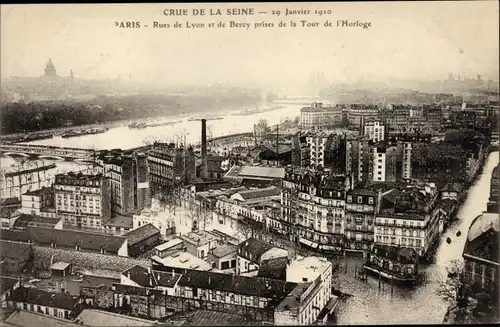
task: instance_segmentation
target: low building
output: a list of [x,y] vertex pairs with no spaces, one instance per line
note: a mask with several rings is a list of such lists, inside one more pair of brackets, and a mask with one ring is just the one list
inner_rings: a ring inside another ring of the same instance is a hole
[[154,255],[160,258],[163,258],[172,255],[172,254],[184,251],[186,247],[185,246],[183,240],[179,238],[174,238],[174,239],[156,246],[154,250]]
[[473,220],[469,229],[463,253],[463,257],[465,264],[465,279],[474,297],[483,292],[488,294],[493,303],[498,303],[499,276],[498,274],[500,266],[499,249],[500,227],[500,217],[498,213],[487,213],[485,212]]
[[152,249],[160,243],[160,231],[156,227],[151,224],[146,224],[125,234],[124,236],[127,240],[128,250],[128,255],[132,257],[138,256]]
[[21,278],[15,278],[3,276],[0,276],[0,300],[2,309],[7,307],[7,299],[9,299],[12,292],[14,290],[21,286]]
[[329,315],[334,309],[337,304],[337,298],[332,295],[332,263],[324,258],[312,257],[298,257],[287,267],[287,281],[297,283],[296,287],[285,300],[278,305],[274,313],[274,325],[301,325],[324,324]]
[[450,182],[452,183],[448,183],[441,189],[440,193],[440,197],[442,200],[449,199],[457,201],[461,200],[464,190],[463,185],[457,182]]
[[213,267],[218,270],[227,271],[235,273],[236,268],[237,254],[237,247],[233,245],[229,244],[224,244],[211,250],[208,255],[207,261],[212,264]]
[[375,245],[368,254],[364,269],[374,273],[386,279],[389,279],[397,282],[412,283],[416,281],[418,274],[418,255],[414,249],[384,245]]
[[174,272],[168,272],[152,270],[149,268],[145,268],[137,265],[125,271],[121,274],[120,284],[125,285],[147,288],[156,289],[164,291],[166,295],[174,295],[177,284],[182,275]]
[[[69,327],[74,327],[75,323],[74,321],[62,318],[58,318],[57,316],[50,316],[36,312],[23,310],[15,310],[4,322],[6,326],[28,327],[37,326]],[[79,325],[84,327],[88,325],[83,324]]]
[[65,229],[59,230],[48,228],[31,227],[29,226],[23,230],[6,230],[0,234],[0,238],[4,240],[23,243],[55,248],[59,248],[92,253],[111,254],[122,256],[128,256],[128,251],[127,240],[125,237],[102,234],[91,233],[74,230],[67,230]]
[[[2,274],[6,273],[10,274],[15,273],[20,273],[29,268],[33,261],[33,252],[31,244],[5,240],[0,240],[0,252],[1,270]],[[1,232],[0,236],[3,236],[4,232]]]
[[129,327],[138,326],[161,326],[162,324],[155,321],[148,320],[130,316],[102,310],[90,309],[84,309],[78,316],[74,322],[84,326],[94,327],[111,326],[125,326]]
[[0,200],[0,212],[1,228],[3,229],[7,228],[12,228],[15,221],[21,214],[21,202],[16,198],[5,198]]
[[46,228],[63,229],[64,222],[64,218],[53,218],[40,216],[36,216],[28,214],[21,214],[15,221],[12,227],[14,229],[24,229],[28,226]]
[[285,169],[280,167],[270,167],[248,166],[242,166],[234,165],[224,176],[224,180],[230,181],[234,183],[239,184],[243,182],[243,180],[254,181],[256,182],[265,181],[282,180],[285,175]]
[[37,215],[41,215],[41,211],[45,208],[50,207],[54,207],[54,189],[51,187],[43,187],[40,189],[27,192],[21,195],[22,208],[22,212],[26,214]]
[[82,310],[82,307],[79,303],[79,298],[65,293],[59,293],[47,292],[39,289],[33,288],[20,287],[12,291],[11,295],[7,302],[9,307],[36,312],[47,315],[70,320],[74,320]]
[[199,258],[205,260],[207,257],[209,252],[220,245],[220,239],[215,235],[207,231],[201,230],[193,232],[179,236],[183,241],[186,247],[186,251]]
[[115,235],[122,235],[134,229],[133,226],[133,216],[129,216],[115,215],[115,216],[109,219],[103,224],[105,232],[108,233]]
[[159,270],[180,273],[187,269],[195,270],[200,271],[209,271],[213,269],[213,265],[195,256],[188,252],[177,252],[164,257],[159,257],[154,254],[151,258],[153,267]]
[[160,235],[163,240],[170,235],[175,234],[175,217],[169,211],[150,208],[143,209],[139,215],[133,215],[133,229],[136,229],[147,224],[151,224],[160,230]]
[[259,269],[263,261],[271,259],[271,258],[288,257],[288,251],[274,246],[268,243],[252,237],[251,237],[238,245],[237,258],[236,272],[238,275],[253,276],[257,276],[259,272]]

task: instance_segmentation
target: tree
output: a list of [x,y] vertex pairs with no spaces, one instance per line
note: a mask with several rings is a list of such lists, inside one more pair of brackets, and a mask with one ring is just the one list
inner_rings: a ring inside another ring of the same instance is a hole
[[449,303],[452,310],[457,309],[456,318],[457,322],[465,322],[467,315],[467,310],[469,306],[469,292],[465,280],[464,265],[461,260],[452,260],[446,270],[447,274],[445,278],[439,277],[437,281],[437,293],[442,299]]

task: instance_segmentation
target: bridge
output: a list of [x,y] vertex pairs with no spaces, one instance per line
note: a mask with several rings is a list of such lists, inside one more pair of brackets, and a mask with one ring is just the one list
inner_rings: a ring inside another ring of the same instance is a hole
[[84,149],[65,147],[61,147],[41,145],[21,144],[0,144],[0,152],[2,155],[13,156],[20,156],[28,158],[33,157],[37,157],[40,159],[44,159],[76,161],[92,161],[99,152],[99,151],[91,149]]

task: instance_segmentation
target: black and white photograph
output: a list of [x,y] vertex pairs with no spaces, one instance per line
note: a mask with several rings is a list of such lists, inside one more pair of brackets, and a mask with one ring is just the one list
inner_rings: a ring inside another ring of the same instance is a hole
[[500,324],[499,91],[499,1],[409,1],[209,3],[2,4],[0,8],[0,254],[1,326],[23,327],[42,326],[183,326]]

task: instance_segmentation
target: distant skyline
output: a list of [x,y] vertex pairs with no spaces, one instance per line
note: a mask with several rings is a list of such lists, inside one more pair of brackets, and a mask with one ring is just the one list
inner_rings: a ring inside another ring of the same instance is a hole
[[[498,79],[499,62],[498,1],[477,1],[469,2],[328,3],[208,4],[69,5],[1,5],[1,76],[42,76],[47,62],[51,57],[59,76],[69,76],[72,68],[76,77],[91,79],[118,78],[128,79],[130,74],[134,80],[160,85],[191,84],[195,85],[218,84],[263,84],[286,87],[307,83],[310,73],[317,71],[323,72],[329,83],[337,83],[363,81],[375,82],[392,79],[409,80],[444,80],[449,73],[475,78],[478,73],[485,79],[491,78]],[[152,21],[169,23],[190,21],[207,22],[234,20],[250,22],[303,20],[323,22],[327,19],[333,22],[339,19],[371,21],[372,27],[365,30],[358,28],[283,28],[239,29],[235,28],[190,30],[184,29],[152,29]],[[331,16],[291,16],[276,18],[269,14],[249,17],[238,16],[170,18],[162,14],[165,8],[201,8],[251,7],[258,11],[278,9],[331,9]],[[151,27],[138,29],[120,29],[115,26],[114,21],[138,21]]]

